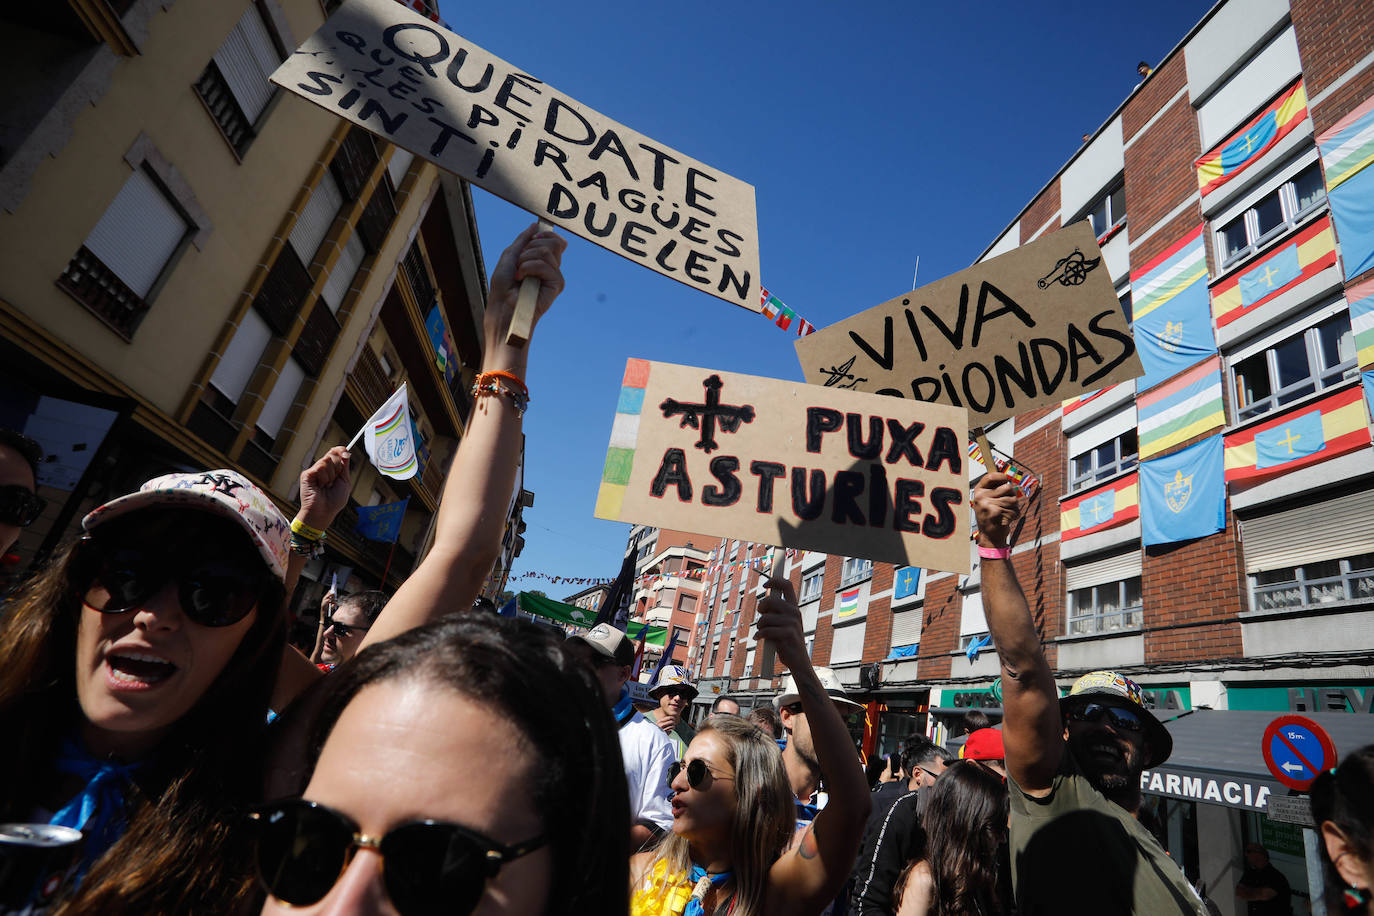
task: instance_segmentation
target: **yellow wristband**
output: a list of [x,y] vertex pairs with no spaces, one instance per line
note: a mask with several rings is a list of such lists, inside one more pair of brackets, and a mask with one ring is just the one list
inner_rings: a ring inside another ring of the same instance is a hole
[[316,529],[306,524],[297,518],[292,520],[290,528],[292,533],[310,540],[319,540],[324,537],[326,532],[322,530]]

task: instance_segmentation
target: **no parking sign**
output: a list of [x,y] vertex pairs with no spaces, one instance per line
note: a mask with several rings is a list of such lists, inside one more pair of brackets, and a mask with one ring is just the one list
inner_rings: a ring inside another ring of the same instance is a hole
[[1302,716],[1289,715],[1276,718],[1265,730],[1262,740],[1262,755],[1269,770],[1281,783],[1297,791],[1306,791],[1321,772],[1336,765],[1337,758],[1335,746],[1326,731],[1310,719]]

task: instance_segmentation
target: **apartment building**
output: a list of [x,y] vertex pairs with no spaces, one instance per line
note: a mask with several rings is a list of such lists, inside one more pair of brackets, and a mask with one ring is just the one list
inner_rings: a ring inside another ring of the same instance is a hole
[[[337,573],[354,587],[398,584],[427,545],[444,474],[473,407],[467,391],[481,362],[485,274],[468,187],[430,165],[272,85],[267,76],[337,3],[314,0],[121,0],[9,5],[0,16],[7,81],[0,145],[0,424],[30,432],[48,453],[39,482],[49,510],[24,534],[5,569],[15,576],[73,534],[88,508],[168,471],[229,467],[243,472],[293,515],[300,472],[331,446],[348,442],[397,385],[407,383],[422,471],[409,482],[380,477],[366,460],[356,461],[353,498],[330,532],[328,558],[306,569],[309,600]],[[358,507],[409,500],[396,545],[368,541],[354,531]],[[505,566],[519,547],[513,530]]]

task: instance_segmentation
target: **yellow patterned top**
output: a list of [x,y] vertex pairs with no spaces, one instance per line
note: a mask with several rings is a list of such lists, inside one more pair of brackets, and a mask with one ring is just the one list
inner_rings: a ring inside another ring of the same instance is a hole
[[660,858],[632,895],[631,904],[631,916],[681,916],[689,901],[693,890],[688,873],[681,872],[665,878],[668,863]]

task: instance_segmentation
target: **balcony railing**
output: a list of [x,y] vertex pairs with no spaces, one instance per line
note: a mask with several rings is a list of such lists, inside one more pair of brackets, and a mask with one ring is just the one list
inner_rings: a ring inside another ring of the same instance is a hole
[[57,281],[59,287],[70,294],[124,337],[131,338],[148,307],[144,300],[124,283],[94,254],[82,245]]
[[312,283],[310,275],[290,244],[284,245],[256,297],[253,304],[275,333],[283,335],[288,333],[298,313],[302,302],[311,289]]
[[411,246],[403,261],[402,267],[416,299],[422,311],[426,311],[435,299],[435,293],[421,249],[417,243]]
[[371,346],[364,346],[350,376],[367,402],[363,406],[366,414],[379,408],[391,394],[392,389]]
[[322,371],[331,349],[341,330],[337,320],[324,301],[320,298],[312,309],[293,351],[294,356],[312,377],[318,377]]
[[330,163],[330,169],[348,201],[356,199],[364,186],[372,169],[379,160],[374,140],[369,132],[355,125],[348,132]]
[[241,157],[255,137],[255,132],[252,124],[241,109],[230,88],[215,62],[211,60],[196,82],[194,87],[236,154]]

